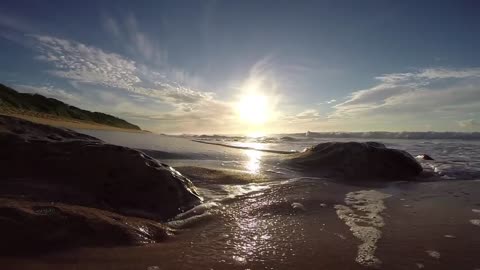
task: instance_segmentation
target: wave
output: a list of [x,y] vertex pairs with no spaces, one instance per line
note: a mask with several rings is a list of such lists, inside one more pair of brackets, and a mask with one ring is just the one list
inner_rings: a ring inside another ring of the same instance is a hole
[[296,152],[294,151],[284,151],[280,150],[264,149],[257,148],[246,146],[237,146],[228,144],[212,142],[199,140],[192,140],[192,141],[200,143],[214,145],[231,148],[237,149],[250,150],[254,150],[264,152],[279,154],[291,154]]
[[[313,132],[307,131],[303,136],[310,138],[354,138],[377,139],[450,139],[473,140],[480,140],[480,132],[384,132],[380,131],[368,132]],[[295,134],[296,136],[301,135],[299,134]]]
[[305,133],[298,133],[278,134],[254,138],[246,136],[216,135],[184,135],[181,137],[189,137],[201,141],[224,141],[243,142],[247,141],[251,142],[268,143],[303,141],[315,138],[340,138],[371,139],[447,139],[470,140],[480,140],[480,132],[435,132],[431,131],[427,132],[389,132],[381,131],[359,132],[312,132],[308,131]]

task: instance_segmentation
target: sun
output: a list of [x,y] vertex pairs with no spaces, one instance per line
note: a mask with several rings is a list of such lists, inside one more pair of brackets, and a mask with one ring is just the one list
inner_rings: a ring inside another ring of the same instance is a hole
[[240,120],[250,124],[257,125],[264,124],[268,119],[270,115],[268,98],[266,96],[255,94],[247,95],[240,98],[239,102],[237,104],[237,110]]

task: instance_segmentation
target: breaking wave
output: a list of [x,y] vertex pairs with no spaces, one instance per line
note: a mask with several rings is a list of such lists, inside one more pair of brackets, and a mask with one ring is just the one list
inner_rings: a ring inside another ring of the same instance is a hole
[[353,138],[376,139],[451,139],[474,140],[480,140],[480,132],[307,132],[304,136],[311,138]]
[[277,134],[252,138],[247,136],[221,135],[182,135],[182,137],[189,137],[196,140],[217,141],[246,142],[271,143],[305,141],[316,138],[331,139],[337,138],[342,139],[389,139],[436,140],[480,140],[480,132],[385,132],[381,131],[363,132],[312,132],[308,131],[305,133]]

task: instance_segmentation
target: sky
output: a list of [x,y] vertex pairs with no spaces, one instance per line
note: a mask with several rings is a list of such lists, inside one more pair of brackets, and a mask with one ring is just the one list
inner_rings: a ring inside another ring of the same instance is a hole
[[40,1],[2,0],[0,4],[0,82],[22,92],[39,93],[85,109],[113,114],[154,132],[167,133],[278,133],[320,131],[480,131],[480,12],[480,1],[263,1]]

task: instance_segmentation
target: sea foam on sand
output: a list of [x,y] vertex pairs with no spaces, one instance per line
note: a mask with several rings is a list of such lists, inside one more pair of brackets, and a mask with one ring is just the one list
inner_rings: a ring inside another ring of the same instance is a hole
[[345,200],[346,205],[335,205],[336,212],[339,218],[348,226],[355,237],[363,242],[358,247],[358,252],[355,261],[364,266],[376,267],[380,266],[381,262],[375,255],[376,245],[377,241],[381,238],[381,229],[385,224],[383,219],[380,215],[382,211],[386,209],[383,200],[391,196],[391,195],[374,190],[363,190],[347,193]]

